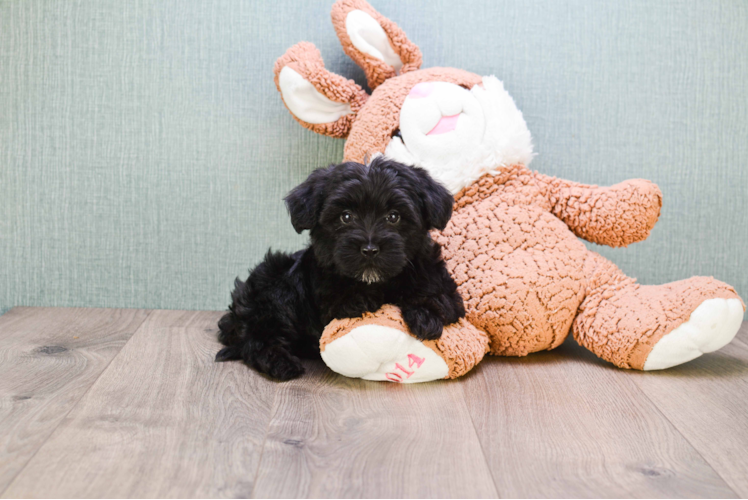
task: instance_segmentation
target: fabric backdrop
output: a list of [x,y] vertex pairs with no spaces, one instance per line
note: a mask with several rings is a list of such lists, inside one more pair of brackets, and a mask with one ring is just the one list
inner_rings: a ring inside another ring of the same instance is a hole
[[[312,170],[342,158],[343,141],[321,137],[301,128],[283,107],[272,81],[272,62],[294,43],[305,39],[318,45],[329,68],[363,84],[363,72],[344,56],[328,18],[332,0],[275,0],[268,2],[237,0],[0,0],[0,311],[15,305],[220,309],[227,305],[234,277],[245,275],[269,247],[292,250],[303,246],[307,237],[294,234],[280,199]],[[376,9],[399,23],[424,52],[424,66],[453,66],[501,78],[526,117],[538,154],[531,167],[542,172],[582,182],[605,185],[640,176],[656,181],[665,194],[661,219],[648,240],[625,249],[595,248],[643,283],[660,283],[701,273],[730,282],[748,299],[748,2],[736,0],[578,0],[416,0],[372,0]]]

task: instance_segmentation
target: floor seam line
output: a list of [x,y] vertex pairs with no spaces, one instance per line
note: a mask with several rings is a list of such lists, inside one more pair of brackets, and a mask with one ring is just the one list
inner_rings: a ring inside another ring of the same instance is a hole
[[660,408],[657,404],[641,387],[635,379],[632,383],[645,399],[650,402],[655,409],[657,413],[661,415],[673,428],[692,448],[704,462],[722,480],[726,487],[736,495],[736,498],[744,498],[735,491],[731,485],[714,466],[691,441],[681,430]]
[[125,347],[141,328],[146,321],[151,315],[154,310],[147,310],[147,314],[134,330],[132,334],[102,370],[96,378],[76,401],[60,420],[60,421],[51,431],[45,439],[28,459],[25,463],[7,484],[7,486],[0,492],[0,496],[4,495],[6,491],[10,488],[39,452],[59,428],[67,417],[78,405],[98,381],[111,364],[120,354]]
[[470,420],[474,435],[481,451],[481,454],[484,458],[484,462],[488,471],[496,493],[498,498],[504,498],[499,488],[488,460],[482,443],[479,435],[478,435],[472,413],[469,409],[465,392],[465,388],[463,384],[459,387],[461,388],[462,398],[465,405],[465,409],[470,419]]
[[259,457],[258,458],[258,462],[253,479],[251,495],[250,493],[249,498],[255,498],[255,491],[258,479],[260,469],[269,433],[270,426],[276,415],[278,395],[280,391],[280,388],[276,386],[273,399],[273,403],[270,416],[266,425],[266,429],[264,434]]

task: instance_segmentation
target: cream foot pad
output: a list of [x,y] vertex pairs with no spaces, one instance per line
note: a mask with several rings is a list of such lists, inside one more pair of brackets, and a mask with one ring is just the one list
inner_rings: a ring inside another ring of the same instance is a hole
[[369,380],[412,383],[455,378],[466,373],[481,361],[488,349],[488,338],[486,334],[463,319],[454,324],[446,326],[441,338],[436,341],[420,341],[410,334],[396,306],[386,305],[375,313],[367,313],[363,317],[332,321],[326,328],[320,340],[321,355],[328,367],[344,376]]
[[705,353],[713,352],[725,346],[735,337],[741,325],[744,315],[743,306],[740,299],[715,298],[706,300],[699,305],[692,313],[688,321],[682,324],[659,340],[651,350],[644,365],[643,370],[647,371],[664,369],[679,365],[696,358]]

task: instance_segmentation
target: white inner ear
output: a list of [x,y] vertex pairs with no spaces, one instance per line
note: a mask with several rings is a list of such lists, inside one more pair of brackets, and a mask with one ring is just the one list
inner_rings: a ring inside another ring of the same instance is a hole
[[371,16],[365,12],[360,10],[353,10],[346,16],[346,31],[353,45],[362,52],[372,56],[394,67],[398,74],[403,65],[402,61],[393,49],[389,42],[389,38],[379,23]]
[[322,94],[309,82],[298,73],[286,65],[281,71],[279,77],[279,84],[283,100],[294,115],[305,122],[312,124],[318,124],[331,123],[352,112],[350,104],[334,102]]

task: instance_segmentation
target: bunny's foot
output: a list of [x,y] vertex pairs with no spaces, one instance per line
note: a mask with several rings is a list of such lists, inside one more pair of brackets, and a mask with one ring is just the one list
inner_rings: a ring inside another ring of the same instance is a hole
[[664,336],[655,344],[647,357],[643,367],[645,371],[666,369],[687,362],[700,356],[705,353],[713,352],[727,345],[735,336],[741,325],[744,313],[741,301],[737,298],[725,299],[720,297],[703,301],[690,315],[688,320]]
[[[574,335],[578,342],[602,358],[620,367],[644,370],[658,370],[673,367],[722,348],[734,338],[742,322],[744,306],[740,298],[732,287],[712,278],[698,277],[656,286],[642,286],[623,276],[613,275],[613,279],[592,290],[580,307],[580,312],[574,323]],[[618,269],[611,265],[603,269]]]
[[446,325],[440,339],[433,341],[420,341],[410,334],[397,307],[386,305],[375,313],[367,313],[363,317],[332,321],[326,328],[320,340],[321,355],[325,363],[334,371],[344,376],[369,380],[412,383],[455,378],[464,374],[474,367],[483,357],[487,351],[488,341],[486,334],[463,319],[451,325]]

